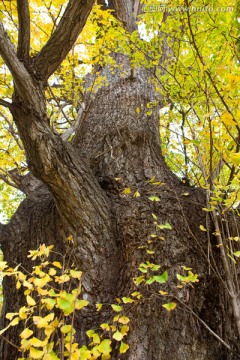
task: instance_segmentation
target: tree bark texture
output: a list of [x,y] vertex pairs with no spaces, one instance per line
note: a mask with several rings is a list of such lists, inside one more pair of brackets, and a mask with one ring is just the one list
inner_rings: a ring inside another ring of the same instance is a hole
[[[77,266],[84,271],[83,288],[84,298],[88,299],[91,305],[84,315],[76,319],[77,337],[80,342],[86,341],[85,331],[99,326],[100,322],[109,320],[110,312],[106,311],[100,316],[94,310],[95,303],[112,303],[116,297],[126,296],[137,289],[131,279],[139,275],[138,268],[139,264],[148,260],[161,266],[161,271],[169,271],[169,293],[176,283],[176,272],[180,272],[183,265],[191,267],[199,275],[200,283],[182,290],[176,296],[189,308],[179,305],[174,312],[167,313],[162,307],[162,299],[154,294],[151,287],[143,287],[144,300],[129,310],[130,324],[129,351],[120,357],[113,352],[111,359],[146,360],[222,360],[235,358],[204,327],[197,319],[193,312],[207,323],[211,329],[228,343],[232,334],[231,321],[223,289],[220,285],[214,272],[210,269],[207,256],[208,239],[198,226],[205,223],[205,213],[201,210],[205,202],[205,193],[198,189],[184,186],[169,170],[160,151],[159,130],[159,110],[162,104],[148,80],[148,74],[143,70],[135,70],[133,79],[128,59],[118,57],[126,74],[122,76],[121,71],[111,74],[108,68],[102,69],[102,74],[108,78],[108,86],[99,89],[93,100],[85,121],[71,143],[62,140],[60,136],[52,131],[48,122],[42,80],[54,70],[56,65],[44,63],[44,57],[55,43],[59,42],[58,38],[45,48],[35,60],[37,75],[29,70],[30,83],[24,89],[21,74],[26,68],[21,69],[19,82],[16,86],[11,110],[25,148],[28,164],[33,177],[39,179],[8,224],[1,227],[0,238],[5,259],[12,267],[20,263],[30,270],[31,264],[26,261],[29,249],[35,249],[42,243],[54,245],[57,251],[64,253],[66,246],[66,237],[72,234],[74,239],[74,255]],[[4,282],[4,302],[2,318],[2,327],[8,323],[4,318],[5,312],[13,312],[22,306],[22,295],[16,291],[15,286],[7,278]],[[172,230],[162,230],[161,235],[165,237],[164,241],[153,241],[154,254],[148,256],[144,247],[155,229],[152,212],[158,217],[160,223],[171,223]],[[21,354],[8,342],[1,338],[0,356],[2,360],[17,359]],[[126,14],[130,16],[128,7],[135,3],[125,0],[121,8],[128,24],[128,29],[132,31],[132,19],[128,22]],[[4,335],[10,342],[15,343],[19,333],[19,328],[12,328]],[[123,193],[125,186],[140,191],[141,197],[133,198]],[[157,101],[151,115],[146,114],[146,104]],[[148,181],[155,176],[163,185],[154,188]],[[9,67],[18,72],[18,62],[6,60]],[[161,201],[155,202],[148,200],[151,195],[157,195]],[[219,256],[216,250],[215,261],[219,262]],[[121,13],[116,4],[115,11]],[[74,1],[70,1],[70,7],[74,5]]]

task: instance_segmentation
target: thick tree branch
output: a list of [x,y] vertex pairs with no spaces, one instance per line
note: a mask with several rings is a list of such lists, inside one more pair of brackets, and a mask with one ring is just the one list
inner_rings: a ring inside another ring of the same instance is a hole
[[28,0],[17,0],[18,21],[19,25],[18,36],[18,44],[17,55],[20,60],[28,60],[29,56],[30,46],[30,17]]
[[35,178],[33,174],[29,173],[25,175],[20,175],[19,170],[16,168],[9,171],[5,171],[1,168],[2,173],[0,173],[0,179],[10,186],[11,186],[23,192],[24,194],[29,195],[34,191],[36,190],[36,188],[42,184],[42,182],[36,178]]
[[64,59],[74,44],[78,37],[85,24],[94,3],[94,0],[70,0],[67,7],[55,31],[47,43],[37,55],[34,59],[34,66],[37,78],[46,81],[58,67]]
[[138,11],[138,7],[139,5],[137,0],[112,0],[109,4],[114,8],[115,12],[115,17],[122,22],[125,29],[131,33],[132,32],[137,29],[136,20],[136,11]]
[[13,45],[10,40],[5,30],[2,22],[0,22],[0,54],[8,67],[14,79],[15,86],[20,97],[28,99],[28,101],[37,104],[43,103],[38,101],[39,97],[42,97],[43,94],[40,94],[37,88],[34,83],[33,79],[27,70],[24,65],[18,58],[15,50]]

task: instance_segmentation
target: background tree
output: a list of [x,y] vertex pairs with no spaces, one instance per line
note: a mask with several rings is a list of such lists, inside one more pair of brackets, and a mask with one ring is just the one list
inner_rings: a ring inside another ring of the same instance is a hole
[[[29,249],[35,249],[42,243],[53,244],[58,251],[65,253],[67,237],[72,236],[75,262],[84,272],[83,285],[84,298],[89,300],[91,305],[84,315],[76,319],[78,332],[75,337],[82,343],[86,342],[85,330],[98,328],[100,323],[112,317],[109,309],[98,314],[93,306],[97,303],[113,303],[114,299],[136,291],[136,284],[140,286],[142,298],[127,309],[131,324],[128,341],[130,348],[124,357],[128,359],[222,359],[238,357],[237,341],[240,330],[238,295],[237,266],[233,265],[238,255],[229,238],[239,239],[237,221],[231,214],[238,203],[239,128],[238,95],[235,85],[238,79],[238,65],[235,59],[237,24],[231,14],[205,13],[201,20],[197,11],[190,13],[186,9],[167,16],[160,11],[153,13],[148,5],[159,7],[159,2],[143,2],[146,6],[141,15],[139,1],[127,0],[103,2],[93,7],[95,1],[85,1],[31,2],[18,0],[17,4],[3,0],[2,13],[5,17],[0,27],[0,53],[4,62],[3,83],[8,85],[0,102],[3,108],[2,119],[11,138],[6,153],[13,157],[17,153],[17,170],[6,164],[1,176],[6,182],[24,192],[26,196],[8,224],[1,226],[1,244],[5,259],[12,267],[20,263],[29,270],[31,264],[26,261]],[[161,265],[161,273],[168,271],[170,283],[164,288],[179,305],[174,312],[167,313],[162,307],[163,301],[157,285],[140,285],[139,271],[145,273],[142,266],[147,262]],[[23,297],[16,294],[15,286],[8,278],[4,283],[3,327],[7,322],[4,315],[22,305]],[[2,359],[18,358],[18,351],[14,346],[20,330],[16,327],[9,330],[1,342]],[[187,270],[181,266],[191,266],[201,281],[195,286],[176,287],[176,272],[184,276]],[[181,182],[169,169],[160,150],[159,129],[159,113],[160,109],[161,138],[164,154],[169,163],[174,161],[174,171],[185,179]],[[40,5],[47,11],[46,19],[39,20]],[[225,224],[217,216],[221,208],[226,210],[224,214]],[[188,181],[205,187],[205,191],[188,185]],[[82,81],[87,66],[93,71]],[[19,33],[16,47],[14,36],[14,27]],[[228,71],[223,73],[222,64],[224,59]],[[187,1],[173,6],[191,6]],[[25,175],[24,153],[29,173]],[[225,40],[226,52],[221,51]],[[112,358],[117,357],[113,349]]]

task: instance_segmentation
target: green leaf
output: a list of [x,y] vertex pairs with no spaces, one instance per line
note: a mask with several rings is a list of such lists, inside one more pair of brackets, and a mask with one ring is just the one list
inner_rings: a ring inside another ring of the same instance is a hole
[[168,273],[166,270],[162,275],[158,276],[154,276],[154,280],[159,283],[166,283],[168,279]]
[[188,271],[188,275],[187,276],[183,276],[179,274],[176,275],[178,280],[179,280],[184,284],[194,282],[192,283],[197,282],[199,282],[198,278],[198,274],[193,274],[192,271]]
[[151,269],[151,271],[154,271],[152,272],[159,270],[159,269],[161,266],[156,264],[155,263]]
[[51,298],[46,298],[41,300],[42,304],[45,304],[47,309],[50,310],[52,310],[54,307],[56,303],[56,300]]
[[84,347],[81,347],[79,351],[80,355],[79,359],[84,360],[86,360],[91,359],[92,355],[91,357],[91,351],[89,351],[89,350],[86,346],[82,346]]
[[122,309],[123,308],[119,305],[113,304],[111,306],[114,311],[116,312],[120,312]]
[[172,226],[168,223],[164,223],[166,224],[157,224],[157,227],[161,229],[167,229],[171,230],[172,228]]
[[160,198],[156,196],[150,196],[148,199],[154,202],[159,202],[160,200]]
[[59,298],[57,298],[57,307],[61,310],[62,310],[65,316],[67,316],[71,314],[72,312],[73,314],[74,308],[74,302],[72,301],[67,300]]
[[146,282],[146,284],[150,285],[151,284],[154,282],[155,282],[155,281],[154,277],[149,278]]
[[92,340],[94,344],[100,344],[101,341],[99,335],[96,333],[94,333],[92,337]]
[[60,331],[64,334],[71,332],[72,328],[72,326],[70,325],[63,325],[60,330],[62,330]]
[[97,348],[99,352],[105,355],[106,355],[110,354],[112,350],[111,345],[111,340],[107,339],[104,339],[101,343]]
[[181,266],[184,270],[189,271],[187,270],[191,270],[193,269],[185,266]]
[[140,277],[134,279],[134,283],[137,285],[138,285],[145,280],[144,276],[140,276]]
[[175,309],[176,307],[176,303],[174,302],[169,302],[171,303],[163,304],[162,306],[169,311],[171,311]]
[[123,297],[122,300],[124,304],[131,303],[135,302],[134,301],[133,299],[127,297]]

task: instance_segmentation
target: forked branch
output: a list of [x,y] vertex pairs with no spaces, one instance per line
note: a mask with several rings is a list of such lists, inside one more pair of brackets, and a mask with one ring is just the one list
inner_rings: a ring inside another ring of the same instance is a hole
[[69,0],[67,7],[55,31],[46,44],[34,59],[34,66],[36,73],[37,78],[46,81],[54,72],[65,58],[77,39],[86,22],[91,10],[95,0]]

